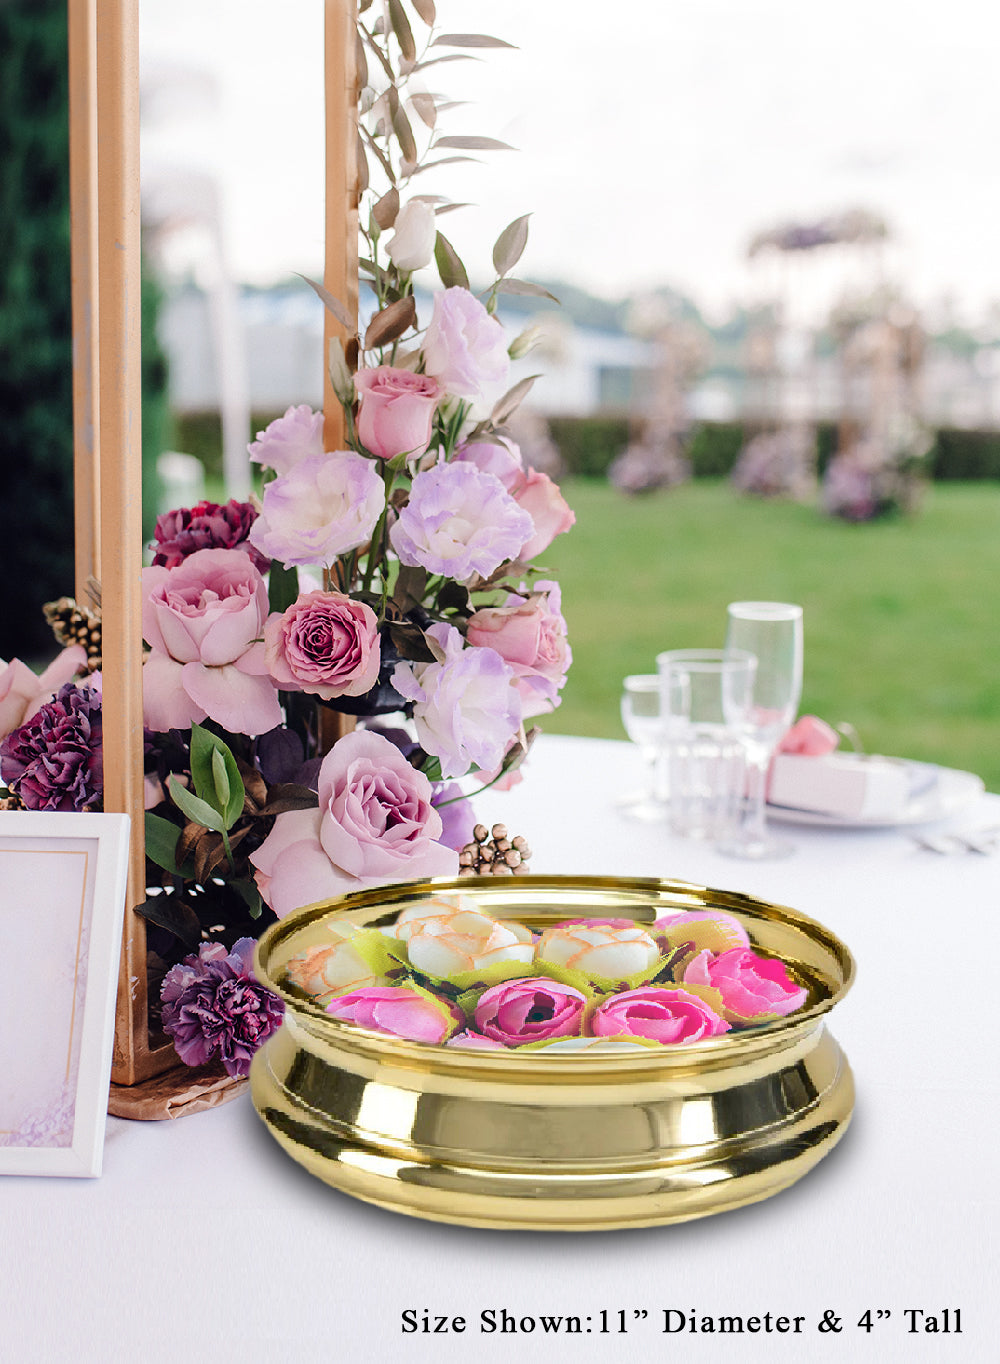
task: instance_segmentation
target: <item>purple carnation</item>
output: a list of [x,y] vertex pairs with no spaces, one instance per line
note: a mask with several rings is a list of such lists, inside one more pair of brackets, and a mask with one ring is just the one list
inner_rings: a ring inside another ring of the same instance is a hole
[[66,683],[50,702],[40,708],[29,721],[9,734],[0,745],[0,775],[30,810],[59,811],[79,811],[98,808],[103,794],[103,760],[101,696],[97,689]]
[[481,471],[469,462],[438,463],[414,477],[408,501],[390,531],[390,541],[401,562],[466,584],[478,575],[486,579],[504,562],[515,559],[526,542],[534,535],[534,522],[507,491],[495,475]]
[[157,520],[154,533],[155,543],[154,565],[175,568],[189,555],[206,548],[241,549],[249,554],[255,567],[262,572],[268,569],[270,561],[246,540],[258,514],[254,504],[231,499],[224,505],[203,501],[191,508],[181,508],[163,513]]
[[248,1075],[252,1056],[281,1023],[285,1004],[275,995],[258,984],[252,976],[253,938],[238,939],[230,952],[220,943],[201,943],[198,954],[189,956],[166,972],[161,989],[162,1023],[183,1063],[198,1067],[218,1058],[229,1076],[240,1078]]

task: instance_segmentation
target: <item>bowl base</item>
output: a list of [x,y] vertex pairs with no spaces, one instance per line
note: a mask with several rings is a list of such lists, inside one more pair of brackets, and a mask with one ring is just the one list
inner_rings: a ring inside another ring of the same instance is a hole
[[[435,1221],[481,1228],[546,1231],[595,1231],[670,1224],[735,1209],[769,1197],[792,1185],[828,1154],[846,1130],[853,1110],[854,1088],[850,1068],[836,1040],[821,1026],[804,1047],[793,1048],[780,1068],[748,1077],[711,1095],[711,1087],[664,1085],[655,1100],[624,1106],[603,1125],[603,1148],[574,1153],[555,1130],[550,1134],[561,1158],[544,1157],[547,1118],[527,1105],[518,1111],[516,1138],[505,1146],[498,1129],[507,1115],[494,1114],[488,1123],[455,1108],[455,1095],[427,1093],[426,1076],[407,1078],[406,1072],[324,1075],[321,1095],[311,1092],[293,1039],[282,1028],[255,1056],[251,1074],[252,1099],[267,1128],[286,1152],[318,1178],[345,1193],[388,1210]],[[607,1137],[639,1130],[648,1132],[647,1150],[641,1153]],[[591,1108],[567,1116],[569,1129],[584,1123]],[[328,1104],[333,1089],[343,1097],[342,1105]],[[477,1148],[469,1142],[473,1130],[482,1138]],[[381,1113],[383,1132],[371,1130]],[[408,1125],[391,1121],[408,1114]]]

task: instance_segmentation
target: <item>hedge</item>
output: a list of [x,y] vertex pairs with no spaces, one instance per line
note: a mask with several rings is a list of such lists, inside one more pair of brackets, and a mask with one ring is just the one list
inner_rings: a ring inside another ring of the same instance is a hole
[[[605,478],[609,465],[635,435],[628,417],[554,417],[549,420],[551,435],[561,453],[568,477]],[[1000,480],[1000,432],[944,429],[938,432],[928,460],[928,473],[934,480]],[[742,424],[705,422],[694,428],[685,446],[695,477],[725,478],[729,475],[745,440]],[[201,458],[210,477],[221,478],[221,422],[218,412],[201,412],[176,417],[177,448]],[[822,474],[836,446],[836,427],[824,422],[817,430],[818,469]],[[280,412],[259,412],[252,415],[252,431],[262,430]]]

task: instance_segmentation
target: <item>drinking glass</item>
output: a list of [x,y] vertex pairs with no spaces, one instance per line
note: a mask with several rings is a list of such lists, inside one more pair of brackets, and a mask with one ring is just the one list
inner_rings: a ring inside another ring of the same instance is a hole
[[658,674],[640,674],[625,676],[621,701],[621,714],[623,725],[630,740],[638,746],[647,765],[647,775],[644,789],[636,795],[625,798],[621,803],[624,812],[633,818],[648,822],[664,820],[666,816],[666,804],[656,787],[662,759],[663,725],[661,706],[660,680]]
[[803,659],[802,607],[794,604],[770,602],[737,602],[729,604],[726,648],[750,652],[758,659],[750,705],[740,705],[732,700],[729,721],[741,733],[747,756],[747,788],[739,826],[735,836],[720,846],[720,850],[734,856],[752,859],[774,858],[789,855],[794,846],[770,836],[765,825],[766,785],[768,768],[778,742],[795,718],[801,694]]
[[756,661],[751,654],[739,651],[681,649],[660,654],[657,658],[663,692],[664,739],[668,765],[670,826],[674,833],[688,838],[716,840],[732,834],[744,788],[745,753],[740,734],[728,722],[732,712],[744,713],[750,704]]

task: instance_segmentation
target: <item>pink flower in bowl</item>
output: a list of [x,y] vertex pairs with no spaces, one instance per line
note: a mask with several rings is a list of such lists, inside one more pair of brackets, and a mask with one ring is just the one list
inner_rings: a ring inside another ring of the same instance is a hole
[[267,674],[262,638],[268,613],[267,587],[248,555],[240,550],[204,549],[190,555],[174,568],[154,566],[142,570],[143,635],[151,650],[143,669],[145,725],[156,732],[186,728],[208,717],[234,733],[257,736],[281,724],[282,717],[275,686]]
[[723,997],[724,1017],[734,1023],[760,1022],[766,1019],[787,1015],[802,1007],[809,993],[791,978],[783,961],[762,957],[747,949],[735,948],[717,955],[707,950],[701,951],[686,967],[683,978],[686,983],[708,985],[718,990]]
[[331,1001],[326,1010],[333,1018],[408,1040],[437,1044],[444,1043],[464,1020],[461,1011],[443,1000],[434,998],[425,992],[403,986],[365,987],[340,995]]
[[489,989],[479,998],[474,1014],[476,1027],[483,1036],[508,1046],[515,1046],[529,1042],[580,1035],[587,1000],[581,991],[545,977],[511,979]]
[[591,1020],[591,1031],[596,1036],[640,1036],[668,1045],[695,1042],[730,1031],[730,1024],[717,1014],[707,1002],[691,992],[675,987],[645,987],[610,996],[599,1005]]

